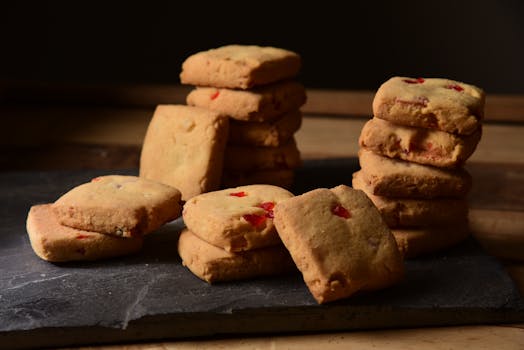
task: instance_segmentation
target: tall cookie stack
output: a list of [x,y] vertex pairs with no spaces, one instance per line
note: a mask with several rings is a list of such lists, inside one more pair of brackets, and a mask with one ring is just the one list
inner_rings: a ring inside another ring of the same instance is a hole
[[305,87],[292,79],[297,76],[301,67],[301,57],[295,53],[281,48],[237,45],[230,45],[197,53],[187,58],[183,64],[180,76],[182,84],[194,85],[195,89],[188,94],[186,101],[188,105],[206,108],[230,117],[229,135],[224,155],[224,167],[222,175],[222,188],[258,183],[269,184],[289,188],[293,182],[295,169],[301,165],[301,159],[293,134],[300,128],[302,119],[300,108],[306,101]]
[[361,170],[353,174],[353,187],[364,191],[378,208],[396,238],[399,248],[407,258],[430,253],[456,244],[468,236],[468,205],[466,196],[471,187],[471,177],[463,167],[464,163],[472,154],[481,138],[484,103],[484,92],[477,87],[460,82],[444,79],[433,79],[394,77],[383,84],[376,93],[373,103],[374,117],[364,125],[359,140],[359,159]]

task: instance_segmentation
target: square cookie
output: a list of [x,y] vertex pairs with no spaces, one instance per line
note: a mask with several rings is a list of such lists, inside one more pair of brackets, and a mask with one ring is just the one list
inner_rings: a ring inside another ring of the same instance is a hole
[[422,198],[427,199],[439,197],[464,197],[470,190],[472,183],[471,175],[464,168],[459,168],[451,170],[447,169],[434,167],[406,161],[385,157],[366,149],[359,149],[359,162],[361,167],[360,176],[361,180],[369,187],[371,193],[378,196],[395,197]]
[[148,127],[143,144],[140,161],[140,176],[146,178],[158,181],[175,187],[181,191],[183,200],[187,200],[196,195],[218,189],[223,168],[223,157],[228,135],[229,119],[217,113],[203,108],[179,105],[158,105]]
[[104,259],[114,257],[130,254],[138,251],[142,248],[143,238],[139,237],[125,238],[71,228],[60,224],[53,213],[51,204],[44,204],[31,206],[27,219],[26,226],[32,248],[36,255],[42,259],[53,262],[60,262]]
[[302,274],[305,282],[317,303],[323,303],[347,297],[359,291],[380,289],[395,283],[403,276],[404,266],[393,236],[373,204],[362,191],[358,191],[344,185],[329,189],[317,189],[278,203],[275,208],[275,225],[282,240]]
[[278,203],[293,196],[291,192],[277,186],[265,185],[249,185],[206,193],[192,198],[185,203],[183,211],[183,220],[189,230],[207,242],[230,252],[236,252],[280,244],[280,240],[273,223],[273,207]]
[[397,125],[378,118],[372,118],[363,126],[359,139],[359,143],[361,147],[391,158],[397,158],[412,162],[440,167],[452,168],[462,166],[475,150],[481,137],[482,132],[482,128],[478,128],[473,134],[466,136],[460,136],[437,130],[432,130],[420,128]]
[[388,120],[394,123],[403,125],[441,130],[446,132],[467,135],[474,133],[480,126],[483,113],[485,97],[483,91],[478,87],[449,79],[393,77],[381,85],[376,93],[373,103],[373,112],[375,117]]
[[190,56],[183,62],[180,77],[181,83],[190,85],[237,89],[247,89],[294,77],[298,74],[301,67],[301,57],[294,52],[280,48],[249,45],[228,45],[196,53]]
[[52,208],[60,224],[78,229],[125,237],[133,237],[143,235],[152,232],[164,224],[179,217],[181,212],[181,194],[177,189],[164,184],[134,176],[108,175],[95,178],[89,182],[73,188],[63,195],[53,203]]
[[274,275],[295,271],[296,268],[288,252],[283,245],[279,245],[236,253],[228,252],[201,239],[190,231],[186,229],[181,234],[178,243],[178,251],[184,265],[194,274],[201,279],[210,283],[247,279],[263,276]]
[[242,121],[250,121],[263,122],[272,120],[277,118],[288,111],[297,110],[306,102],[306,91],[303,85],[295,81],[287,80],[267,85],[261,86],[248,90],[239,90],[210,87],[197,87],[188,94],[186,98],[186,104],[206,108],[217,111],[234,119]]

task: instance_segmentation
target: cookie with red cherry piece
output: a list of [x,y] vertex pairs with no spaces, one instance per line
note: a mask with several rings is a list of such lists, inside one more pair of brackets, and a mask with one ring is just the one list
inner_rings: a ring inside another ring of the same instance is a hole
[[331,189],[319,188],[278,203],[274,209],[275,225],[282,241],[290,253],[312,295],[318,303],[324,303],[348,297],[359,291],[377,290],[391,285],[403,278],[404,266],[393,236],[376,208],[363,192],[343,185]]
[[301,57],[296,53],[285,49],[267,46],[245,45],[229,45],[199,52],[190,56],[183,62],[180,77],[181,83],[199,86],[207,86],[219,88],[242,89],[249,89],[259,85],[263,85],[295,77],[301,68]]
[[229,118],[221,115],[217,112],[203,108],[180,105],[158,105],[148,127],[142,147],[140,162],[140,176],[170,185],[181,191],[183,200],[187,200],[192,197],[202,193],[219,189],[221,176],[223,168],[223,156],[228,136]]
[[361,148],[359,151],[360,176],[373,195],[391,197],[423,198],[426,199],[442,197],[464,197],[469,191],[472,184],[472,177],[464,168],[450,169],[439,168],[382,156],[375,153],[367,149]]
[[157,182],[134,176],[112,175],[96,177],[89,182],[72,188],[53,203],[52,208],[54,214],[60,224],[81,230],[92,231],[105,234],[126,237],[136,237],[152,232],[166,223],[179,217],[182,209],[180,204],[181,194],[176,188]]
[[286,80],[267,85],[261,86],[248,90],[231,89],[211,87],[197,87],[190,92],[185,99],[188,105],[206,108],[213,110],[239,121],[265,122],[277,119],[282,115],[288,112],[299,109],[306,101],[306,91],[303,85],[298,82],[291,80]]
[[397,158],[408,161],[437,167],[454,168],[461,166],[474,152],[480,140],[483,128],[479,127],[472,135],[462,136],[436,130],[398,125],[379,118],[372,118],[363,126],[359,139],[359,145],[363,148],[370,150],[378,154],[392,158]]
[[364,191],[378,209],[387,224],[390,228],[399,227],[409,227],[430,226],[437,225],[441,226],[463,221],[468,217],[468,204],[466,198],[444,198],[422,199],[400,198],[392,198],[383,196],[379,196],[372,194],[372,190],[362,178],[362,174],[360,171],[353,174],[353,188]]
[[37,256],[44,260],[54,262],[80,261],[87,260],[96,260],[103,259],[125,255],[137,252],[142,248],[143,238],[139,236],[128,238],[118,237],[95,232],[76,229],[61,225],[53,213],[51,204],[44,204],[32,206],[28,214],[26,226],[32,248]]
[[192,198],[185,203],[183,211],[183,219],[187,228],[196,235],[207,242],[230,252],[236,252],[280,244],[280,240],[273,223],[273,208],[278,203],[293,196],[291,192],[279,187],[270,185],[248,185],[211,192],[199,195]]
[[288,252],[283,245],[279,245],[234,253],[230,252],[208,243],[200,238],[189,230],[185,229],[181,234],[178,241],[178,252],[182,260],[182,264],[188,268],[191,272],[201,279],[210,283],[254,278],[264,276],[281,274],[297,270]]
[[472,85],[453,80],[436,78],[421,78],[393,77],[381,85],[375,95],[373,102],[373,112],[375,117],[383,119],[402,125],[434,129],[462,135],[471,135],[479,128],[484,112],[485,95],[482,89]]

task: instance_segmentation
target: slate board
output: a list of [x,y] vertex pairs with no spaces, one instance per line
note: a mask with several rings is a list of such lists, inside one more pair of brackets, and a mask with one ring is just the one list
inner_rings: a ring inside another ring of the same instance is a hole
[[[210,285],[198,279],[182,266],[176,251],[176,241],[183,222],[177,219],[149,237],[142,252],[133,256],[97,262],[54,264],[40,260],[31,249],[25,228],[26,215],[31,205],[50,202],[71,188],[96,176],[115,172],[111,171],[70,171],[66,172],[21,172],[0,174],[0,348],[10,349],[49,346],[68,346],[103,343],[214,336],[233,334],[266,334],[333,331],[439,325],[524,322],[524,303],[513,283],[500,264],[493,258],[485,254],[472,239],[442,254],[406,261],[407,273],[403,282],[391,288],[350,298],[325,305],[317,305],[298,274],[239,282]],[[356,158],[320,161],[307,161],[297,175],[295,194],[319,187],[329,187],[351,182],[351,174],[359,168]],[[116,172],[120,174],[136,174],[136,170]]]

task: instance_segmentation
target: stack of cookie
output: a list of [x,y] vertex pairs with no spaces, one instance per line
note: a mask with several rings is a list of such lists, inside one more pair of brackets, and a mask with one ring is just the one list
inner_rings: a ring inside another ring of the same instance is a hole
[[393,77],[378,89],[373,102],[374,117],[366,123],[362,130],[359,141],[359,159],[361,170],[353,174],[353,187],[364,191],[372,199],[395,236],[399,248],[407,258],[436,251],[456,244],[469,235],[467,222],[468,208],[466,196],[471,187],[471,177],[462,166],[474,151],[481,137],[484,102],[484,94],[482,90],[474,86],[446,79],[433,79]]
[[224,167],[222,175],[222,188],[259,183],[270,184],[286,188],[290,187],[294,178],[294,170],[301,165],[301,157],[294,138],[295,132],[300,128],[302,119],[300,108],[306,101],[305,87],[292,79],[297,76],[301,67],[301,57],[295,53],[281,48],[238,45],[230,45],[197,53],[187,58],[183,64],[180,76],[181,83],[197,86],[188,95],[186,101],[188,105],[206,108],[230,117],[229,135],[224,157]]
[[279,187],[270,185],[250,185],[206,193],[194,197],[185,203],[183,211],[183,219],[187,228],[182,231],[178,244],[178,251],[184,265],[198,277],[210,283],[224,281],[245,279],[260,276],[277,274],[295,269],[292,259],[280,239],[273,223],[273,208],[278,203],[294,196],[291,192]]
[[165,223],[179,217],[181,212],[180,193],[177,189],[166,185],[132,176],[109,175],[95,178],[89,182],[71,189],[52,204],[35,205],[30,209],[27,220],[27,230],[33,250],[41,258],[48,261],[59,262],[82,260],[96,260],[133,253],[141,249],[144,235],[153,232]]

